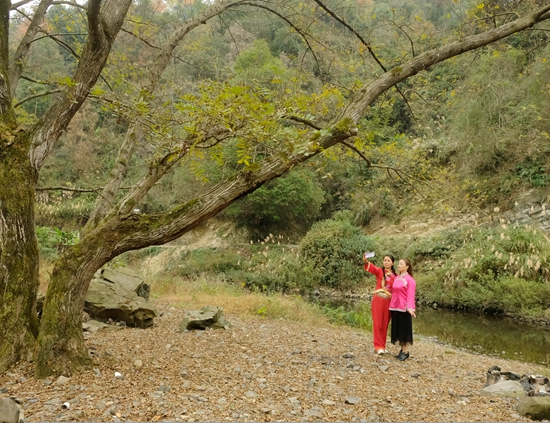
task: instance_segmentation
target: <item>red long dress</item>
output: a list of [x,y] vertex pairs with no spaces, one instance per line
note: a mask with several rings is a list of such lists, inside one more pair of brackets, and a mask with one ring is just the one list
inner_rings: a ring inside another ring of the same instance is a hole
[[[374,294],[372,301],[371,309],[373,325],[374,350],[386,349],[387,332],[392,313],[389,310],[390,298],[384,298],[376,294]],[[389,271],[377,267],[371,263],[367,263],[364,267],[366,271],[372,274],[376,277],[376,286],[375,291],[384,288],[391,293],[392,289],[393,281],[396,275]]]

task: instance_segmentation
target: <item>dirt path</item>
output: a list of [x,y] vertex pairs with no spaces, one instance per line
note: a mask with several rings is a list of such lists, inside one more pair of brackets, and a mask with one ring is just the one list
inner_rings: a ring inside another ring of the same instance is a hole
[[[116,332],[98,332],[87,341],[94,358],[95,370],[71,377],[64,385],[54,380],[37,381],[32,378],[32,366],[20,367],[0,376],[0,395],[17,397],[23,404],[27,421],[337,421],[530,421],[515,414],[516,399],[479,397],[488,367],[496,365],[509,372],[549,374],[548,370],[534,365],[467,353],[420,339],[416,341],[409,361],[399,362],[391,356],[377,357],[372,352],[371,337],[350,329],[330,327],[306,327],[297,323],[251,317],[246,319],[227,316],[234,326],[231,330],[180,332],[177,327],[185,311],[166,305],[158,305],[162,315],[152,329],[143,330],[126,328]],[[67,411],[61,407],[66,400],[71,404]],[[120,372],[122,378],[115,378],[115,372]]]

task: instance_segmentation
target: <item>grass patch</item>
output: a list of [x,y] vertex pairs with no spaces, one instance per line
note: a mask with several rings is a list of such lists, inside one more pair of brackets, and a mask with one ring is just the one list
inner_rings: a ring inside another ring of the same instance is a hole
[[327,326],[331,323],[325,312],[316,305],[309,303],[299,296],[289,296],[278,293],[265,294],[258,292],[251,292],[242,287],[225,282],[221,276],[202,274],[192,278],[182,278],[159,275],[149,279],[153,299],[158,303],[169,304],[186,309],[199,309],[206,305],[214,305],[222,308],[225,312],[239,316],[258,316],[270,319],[283,319],[291,321],[298,321],[308,325]]

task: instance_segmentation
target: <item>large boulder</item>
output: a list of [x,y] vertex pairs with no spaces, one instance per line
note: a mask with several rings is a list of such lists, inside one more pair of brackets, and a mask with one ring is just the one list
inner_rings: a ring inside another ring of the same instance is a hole
[[550,396],[527,396],[519,399],[518,406],[518,413],[527,417],[534,420],[550,420]]
[[5,423],[18,423],[20,419],[20,410],[18,406],[15,401],[10,398],[1,397],[0,400],[0,422]]
[[154,306],[147,300],[150,290],[149,286],[140,278],[138,274],[128,269],[100,269],[93,277],[85,299],[84,309],[92,318],[108,320],[123,321],[129,326],[145,328],[153,326],[153,320],[158,314]]
[[183,320],[181,321],[179,326],[180,330],[192,330],[196,329],[203,330],[207,328],[219,329],[222,328],[228,328],[232,325],[224,318],[222,309],[214,306],[206,306],[199,310],[191,310],[187,312]]
[[124,290],[133,291],[139,296],[149,301],[150,291],[150,286],[144,282],[140,275],[130,269],[124,268],[119,268],[115,270],[105,268],[97,271],[94,277],[103,279],[110,282],[120,285]]
[[519,381],[511,380],[503,380],[485,387],[483,389],[481,392],[481,396],[490,396],[513,397],[522,397],[527,395]]

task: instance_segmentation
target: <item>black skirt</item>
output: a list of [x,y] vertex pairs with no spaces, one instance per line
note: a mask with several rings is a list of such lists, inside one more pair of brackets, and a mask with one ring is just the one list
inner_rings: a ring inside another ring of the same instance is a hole
[[392,310],[391,313],[391,341],[393,344],[400,343],[406,343],[413,344],[412,319],[411,313]]

